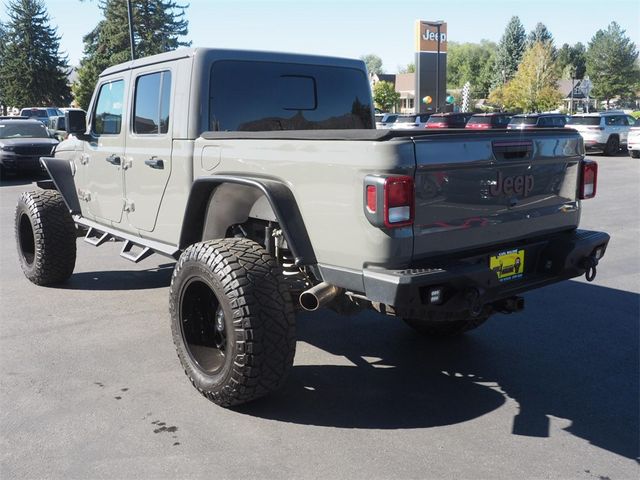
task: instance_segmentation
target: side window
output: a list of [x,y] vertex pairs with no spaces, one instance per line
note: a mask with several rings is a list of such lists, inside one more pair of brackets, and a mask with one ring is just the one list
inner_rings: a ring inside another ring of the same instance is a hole
[[541,127],[548,127],[552,126],[551,122],[549,117],[540,117],[538,122],[538,126]]
[[606,125],[613,126],[618,126],[623,125],[622,120],[625,117],[615,116],[607,116],[606,119]]
[[134,109],[134,114],[133,131],[137,134],[162,134],[168,132],[171,84],[171,73],[167,71],[143,75],[136,79]]
[[635,118],[631,116],[627,116],[626,118],[627,122],[627,125],[634,126],[636,122],[636,120]]
[[119,134],[121,130],[123,106],[124,94],[124,80],[118,80],[101,85],[92,122],[94,133],[99,135],[106,134]]

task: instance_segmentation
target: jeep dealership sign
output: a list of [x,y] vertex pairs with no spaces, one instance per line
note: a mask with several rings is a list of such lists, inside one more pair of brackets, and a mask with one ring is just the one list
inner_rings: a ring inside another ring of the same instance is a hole
[[438,52],[438,34],[440,38],[440,52],[447,52],[447,24],[443,23],[440,25],[439,34],[436,22],[423,21],[417,20],[415,26],[416,30],[415,41],[415,52]]
[[427,21],[417,20],[415,24],[415,51],[416,58],[415,63],[416,67],[415,84],[416,99],[422,99],[428,96],[434,100],[429,104],[417,100],[414,104],[416,113],[429,113],[449,111],[452,107],[446,103],[446,64],[448,36],[446,23],[441,21]]

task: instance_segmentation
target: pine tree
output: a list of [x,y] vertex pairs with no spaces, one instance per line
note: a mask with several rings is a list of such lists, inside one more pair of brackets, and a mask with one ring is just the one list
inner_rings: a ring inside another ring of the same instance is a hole
[[635,90],[640,88],[640,71],[636,62],[638,58],[638,51],[635,45],[616,22],[612,22],[606,30],[599,30],[590,41],[586,55],[586,71],[594,85],[591,95],[601,100],[605,100],[608,108],[610,100],[617,96],[624,98],[632,97]]
[[[0,66],[4,64],[4,54],[5,46],[7,41],[6,32],[6,28],[2,22],[0,22]],[[7,108],[3,93],[3,86],[0,80],[0,114],[5,115],[7,114],[6,108]]]
[[527,48],[532,48],[533,44],[537,42],[548,43],[553,44],[553,36],[544,24],[540,22],[538,22],[533,30],[529,34],[527,38]]
[[494,78],[493,83],[494,87],[504,84],[514,76],[525,50],[525,30],[520,20],[517,16],[513,16],[508,23],[498,46],[494,70]]
[[[78,79],[72,88],[77,103],[83,108],[87,108],[100,72],[112,65],[128,61],[130,57],[130,43],[126,0],[100,0],[99,5],[104,15],[104,19],[100,21],[96,27],[83,38],[84,46],[84,54],[78,70]],[[134,39],[137,57],[148,56],[173,50],[181,46],[189,46],[191,42],[180,41],[179,37],[188,35],[188,23],[184,18],[184,10],[188,7],[171,0],[131,0],[134,30]]]
[[2,62],[0,62],[0,91],[7,106],[19,107],[38,106],[59,106],[68,105],[71,97],[67,79],[69,68],[67,58],[60,53],[59,46],[61,37],[57,35],[57,29],[49,25],[49,17],[43,2],[39,0],[14,0],[7,3],[9,20],[4,33],[5,38],[2,49]]
[[573,78],[580,79],[584,78],[586,70],[586,49],[582,43],[578,42],[573,47],[566,43],[558,50],[557,59],[559,69],[562,73],[562,78],[569,79]]

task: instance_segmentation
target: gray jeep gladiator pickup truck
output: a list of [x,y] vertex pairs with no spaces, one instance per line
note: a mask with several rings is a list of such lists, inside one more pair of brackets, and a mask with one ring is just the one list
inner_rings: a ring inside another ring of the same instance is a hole
[[568,129],[491,132],[462,130],[432,131],[377,130],[365,64],[357,60],[288,54],[211,49],[187,49],[145,58],[108,68],[100,76],[89,110],[66,112],[68,139],[58,145],[52,158],[41,158],[52,179],[20,197],[16,210],[15,229],[21,266],[28,279],[41,286],[65,282],[74,270],[78,235],[97,247],[110,239],[122,242],[121,256],[136,263],[156,252],[177,259],[169,292],[172,333],[180,362],[195,388],[221,406],[239,405],[281,387],[292,365],[295,349],[295,309],[315,310],[327,306],[348,314],[368,307],[400,318],[425,335],[454,335],[478,326],[494,312],[514,312],[523,308],[522,292],[584,274],[591,280],[610,239],[606,233],[578,230],[581,200],[595,196],[597,165],[585,160],[580,134]]

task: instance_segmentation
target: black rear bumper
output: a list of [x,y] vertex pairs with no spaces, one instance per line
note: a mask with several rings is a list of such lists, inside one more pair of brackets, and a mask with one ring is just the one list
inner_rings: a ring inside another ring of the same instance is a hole
[[[391,270],[372,267],[363,270],[365,294],[369,300],[395,306],[427,308],[444,311],[459,311],[469,309],[471,297],[474,303],[490,304],[533,289],[582,275],[604,255],[610,236],[603,232],[576,230],[558,234],[536,241],[518,244],[517,248],[524,249],[527,261],[522,277],[514,280],[500,281],[496,273],[489,268],[489,257],[498,252],[500,248],[429,268],[419,267],[400,270]],[[434,289],[441,289],[441,299],[436,303],[431,303],[431,294]]]

